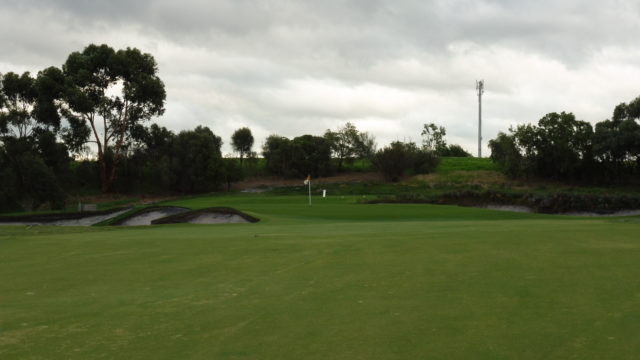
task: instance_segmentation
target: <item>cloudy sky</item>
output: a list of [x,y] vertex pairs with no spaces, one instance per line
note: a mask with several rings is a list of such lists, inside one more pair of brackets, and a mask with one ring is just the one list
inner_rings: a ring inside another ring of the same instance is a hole
[[448,0],[296,0],[121,0],[99,1],[71,0],[0,0],[0,71],[37,71],[50,65],[61,66],[70,52],[82,50],[89,43],[105,43],[115,48],[136,47],[155,56],[167,91],[166,113],[157,122],[175,131],[206,124],[226,142],[223,152],[230,152],[229,138],[234,129],[244,126],[252,128],[258,147],[270,133],[291,137],[307,133],[319,135],[348,121],[375,135],[380,146],[397,139],[419,141],[422,123],[433,122],[446,127],[449,143],[458,143],[471,152],[476,153],[477,115],[476,79],[485,79],[486,87],[483,104],[484,143],[511,125],[532,122],[551,111],[572,111],[580,119],[594,123],[609,118],[615,105],[640,96],[640,0],[498,0],[488,1]]

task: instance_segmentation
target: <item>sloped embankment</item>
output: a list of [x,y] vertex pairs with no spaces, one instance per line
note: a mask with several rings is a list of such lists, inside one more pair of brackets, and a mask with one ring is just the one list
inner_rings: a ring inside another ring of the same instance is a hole
[[158,219],[152,221],[151,224],[171,224],[182,223],[205,224],[241,223],[255,223],[259,221],[259,219],[235,209],[226,207],[211,207],[213,208],[208,208],[185,212]]
[[528,207],[537,213],[556,214],[575,214],[586,213],[600,215],[614,214],[620,212],[636,210],[640,209],[640,197],[627,195],[589,194],[571,193],[567,192],[514,194],[492,191],[478,192],[470,191],[445,193],[440,200],[443,203],[458,203],[472,205],[476,203],[484,205],[519,205]]
[[634,215],[640,207],[640,196],[624,195],[592,194],[568,193],[563,192],[551,193],[523,193],[492,191],[493,190],[479,191],[464,190],[431,195],[417,194],[403,194],[390,197],[385,196],[372,200],[366,201],[366,203],[424,203],[482,207],[487,207],[502,210],[529,211],[548,214],[597,215]]
[[188,208],[172,206],[152,206],[140,210],[114,222],[112,225],[127,226],[132,226],[151,225],[154,220],[190,211]]

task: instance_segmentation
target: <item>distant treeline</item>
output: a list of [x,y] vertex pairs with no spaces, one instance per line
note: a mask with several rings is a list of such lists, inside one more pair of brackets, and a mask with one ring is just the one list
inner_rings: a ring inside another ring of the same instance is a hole
[[231,184],[248,175],[271,175],[285,177],[325,176],[350,169],[357,160],[366,161],[384,174],[387,179],[395,181],[407,175],[432,171],[437,164],[439,156],[470,156],[460,146],[445,144],[445,128],[426,123],[422,132],[423,144],[398,141],[378,150],[373,135],[359,131],[351,122],[334,130],[327,130],[322,136],[304,135],[290,139],[276,135],[268,136],[259,154],[253,151],[254,139],[250,128],[238,128],[231,138],[231,144],[238,157],[224,158],[221,153],[222,139],[206,126],[176,133],[155,124],[146,125],[154,118],[163,114],[166,94],[154,57],[135,48],[116,50],[106,45],[92,45],[71,54],[60,68],[53,66],[40,71],[34,76],[28,72],[0,74],[0,211],[36,210],[46,204],[53,209],[62,209],[69,194],[77,195],[95,192],[146,193],[197,193],[229,189]]
[[572,113],[551,113],[544,116],[536,125],[528,124],[509,129],[509,134],[499,133],[497,137],[488,143],[492,153],[491,157],[508,176],[523,178],[540,178],[575,181],[586,183],[611,183],[636,181],[640,171],[640,102],[639,97],[629,103],[620,103],[614,110],[612,119],[596,123],[595,128],[589,123],[577,120]]
[[[414,143],[396,142],[376,151],[375,139],[369,134],[358,131],[354,125],[348,123],[335,131],[329,130],[323,136],[303,135],[290,139],[276,135],[269,136],[262,147],[262,160],[253,149],[254,138],[249,128],[238,129],[231,138],[231,144],[239,157],[223,157],[221,150],[223,140],[208,128],[199,126],[194,129],[175,133],[156,124],[138,128],[127,143],[125,151],[116,165],[111,150],[103,155],[108,169],[117,166],[117,175],[111,185],[111,191],[122,193],[198,193],[229,189],[232,183],[241,180],[247,175],[268,175],[300,178],[326,176],[353,169],[355,161],[366,162],[379,170],[390,180],[396,181],[404,176],[433,171],[438,163],[438,152],[426,146],[420,147]],[[0,209],[4,211],[13,210],[36,209],[47,202],[51,208],[63,208],[68,193],[90,193],[100,190],[100,162],[93,160],[73,160],[65,142],[57,142],[55,133],[44,128],[35,127],[29,134],[18,136],[10,130],[3,132],[0,145]]]

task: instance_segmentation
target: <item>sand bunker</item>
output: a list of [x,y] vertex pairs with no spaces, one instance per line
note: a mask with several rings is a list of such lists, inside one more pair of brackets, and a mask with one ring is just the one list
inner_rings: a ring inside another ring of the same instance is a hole
[[254,223],[260,221],[257,218],[232,208],[222,207],[217,207],[185,212],[152,221],[152,224],[169,224],[182,223],[205,224],[216,224],[239,223]]
[[189,220],[188,223],[199,224],[212,224],[235,223],[249,223],[249,221],[238,215],[232,214],[218,214],[211,213],[207,214],[202,214]]
[[[629,216],[640,215],[640,210],[622,210],[609,213],[587,212],[576,212],[558,213],[553,215],[577,216],[592,217],[608,217],[625,216]],[[488,205],[482,207],[484,208],[494,210],[515,212],[526,213],[534,213],[535,211],[531,208],[526,206],[512,205]]]
[[514,212],[529,213],[534,213],[533,209],[530,208],[526,206],[510,205],[488,205],[483,208],[485,208],[493,210],[506,211]]
[[[141,210],[125,218],[116,221],[113,225],[130,226],[161,224],[189,223],[198,224],[252,223],[260,221],[257,218],[234,209],[225,207],[208,208],[192,211],[187,208],[169,206],[165,207],[152,207]],[[64,213],[0,217],[0,225],[38,225],[61,226],[90,226],[114,218],[131,210],[130,208],[90,213]]]
[[253,188],[245,189],[240,192],[244,193],[263,193],[272,189],[273,188],[267,187],[269,188]]
[[160,219],[165,217],[182,213],[189,211],[189,209],[180,207],[151,207],[140,211],[133,214],[132,216],[128,217],[117,223],[114,225],[129,226],[151,225],[154,220]]
[[129,211],[128,207],[127,209],[119,209],[106,212],[88,213],[50,214],[26,216],[6,217],[0,218],[0,225],[36,225],[59,226],[90,226],[115,217]]

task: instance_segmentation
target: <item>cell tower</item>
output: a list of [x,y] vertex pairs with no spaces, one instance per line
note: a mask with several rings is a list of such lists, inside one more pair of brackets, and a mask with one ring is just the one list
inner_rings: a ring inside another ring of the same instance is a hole
[[478,96],[479,107],[478,118],[479,116],[478,125],[478,157],[481,158],[482,156],[481,148],[482,144],[482,96],[484,92],[484,80],[479,80],[481,81],[476,81],[476,88]]

